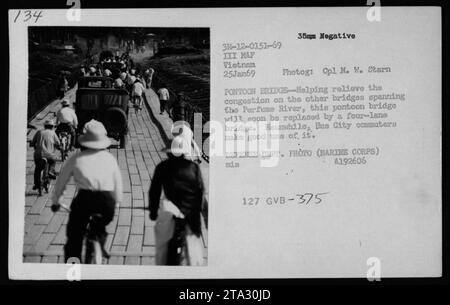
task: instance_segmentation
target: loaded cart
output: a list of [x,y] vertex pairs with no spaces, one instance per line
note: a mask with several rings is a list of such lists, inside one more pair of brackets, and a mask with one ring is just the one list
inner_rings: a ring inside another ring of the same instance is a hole
[[114,138],[116,140],[120,142],[120,148],[124,148],[127,142],[128,128],[129,95],[127,90],[123,89],[109,88],[79,88],[76,93],[75,111],[79,122],[78,133],[82,133],[82,129],[85,123],[93,119],[97,120],[103,123],[108,133],[108,137]]

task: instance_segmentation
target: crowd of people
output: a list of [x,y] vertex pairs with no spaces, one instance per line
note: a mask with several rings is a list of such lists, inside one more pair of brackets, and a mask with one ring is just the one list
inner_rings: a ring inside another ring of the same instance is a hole
[[[89,218],[93,213],[102,214],[100,241],[103,247],[107,235],[105,227],[113,220],[115,207],[120,205],[122,200],[122,177],[116,158],[107,150],[111,143],[104,125],[100,122],[93,119],[86,123],[77,139],[75,133],[78,123],[77,116],[62,93],[61,108],[56,115],[56,123],[52,120],[45,121],[44,129],[37,132],[31,142],[31,146],[35,148],[34,159],[36,164],[34,190],[39,187],[40,179],[38,175],[42,169],[39,162],[44,158],[49,162],[49,177],[56,180],[51,197],[52,203],[52,210],[57,211],[61,205],[63,193],[69,180],[73,178],[78,191],[70,206],[70,212],[66,235],[67,241],[64,250],[65,260],[76,257],[81,261],[82,244]],[[195,160],[199,160],[200,152],[194,141],[192,132],[187,124],[183,123],[184,118],[183,105],[184,99],[180,99],[178,106],[173,109],[176,122],[172,129],[174,137],[164,151],[168,158],[156,166],[149,191],[149,202],[150,218],[155,221],[156,265],[203,265],[203,248],[200,236],[200,220],[205,190],[200,168]],[[119,61],[123,68],[118,72],[100,68],[104,65],[90,66],[88,72],[82,67],[82,76],[108,76],[114,78],[114,87],[127,89],[138,110],[142,109],[142,101],[145,89],[151,87],[154,70],[149,68],[142,73],[133,68],[129,68],[121,57]],[[55,172],[59,139],[57,133],[67,130],[72,135],[71,150],[76,141],[81,148],[76,151],[65,161],[59,174]],[[162,87],[157,91],[161,105],[160,114],[164,113],[169,96],[168,88]],[[116,62],[117,58],[108,58],[104,61]],[[191,148],[194,144],[194,154]],[[64,93],[68,90],[65,86]]]
[[151,88],[154,71],[155,70],[150,67],[143,71],[139,71],[133,67],[133,63],[125,52],[120,58],[118,55],[111,57],[104,58],[99,64],[89,66],[89,71],[82,65],[80,72],[80,76],[104,76],[113,78],[113,87],[126,89],[129,93],[132,102],[138,112],[142,110],[144,89]]
[[[126,52],[119,57],[118,54],[114,57],[104,59],[97,67],[91,65],[89,73],[82,72],[84,76],[106,76],[114,79],[113,84],[114,88],[122,88],[128,90],[130,98],[138,114],[142,109],[145,89],[152,88],[152,83],[155,72],[153,68],[149,67],[142,72],[133,67]],[[185,110],[187,106],[186,97],[181,93],[169,109],[169,100],[172,98],[170,92],[165,84],[160,82],[157,88],[154,88],[158,96],[160,105],[160,115],[170,114],[174,123],[172,127],[172,135],[185,137],[191,144],[192,154],[192,158],[200,163],[202,154],[198,145],[193,139],[193,134],[189,126],[186,122],[186,115]],[[102,68],[108,63],[119,63],[121,68],[113,72],[111,70]]]

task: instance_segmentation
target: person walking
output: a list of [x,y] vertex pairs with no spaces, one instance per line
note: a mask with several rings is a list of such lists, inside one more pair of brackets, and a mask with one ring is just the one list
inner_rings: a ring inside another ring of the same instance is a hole
[[164,151],[168,154],[168,158],[156,166],[149,191],[149,207],[151,220],[156,220],[155,229],[155,260],[157,265],[203,265],[203,248],[201,240],[201,212],[204,195],[204,184],[200,168],[196,163],[185,158],[189,148],[182,137],[175,137]]
[[62,72],[58,81],[58,93],[57,97],[60,99],[63,99],[65,95],[65,94],[68,90],[69,87],[68,82],[66,77]]
[[60,146],[60,142],[54,130],[55,124],[53,120],[46,120],[44,123],[44,130],[37,131],[32,140],[30,146],[34,148],[34,160],[35,164],[34,179],[34,183],[33,190],[39,189],[41,185],[41,173],[45,168],[45,164],[41,161],[46,158],[48,165],[48,177],[52,179],[56,179],[55,166],[57,157],[56,153],[59,146]]
[[68,182],[73,176],[78,192],[70,207],[70,213],[66,231],[67,239],[64,249],[65,261],[71,258],[77,258],[81,263],[81,255],[83,239],[86,231],[86,227],[92,214],[98,214],[102,215],[102,221],[99,228],[100,234],[100,243],[103,249],[107,234],[105,227],[112,221],[116,205],[119,205],[122,200],[122,180],[121,173],[116,158],[106,150],[112,142],[107,136],[107,132],[103,124],[95,120],[91,120],[84,125],[83,133],[79,138],[79,142],[81,150],[71,156],[66,162],[56,182],[52,196],[52,210],[57,211],[60,207],[60,200]]
[[160,114],[162,115],[166,109],[166,106],[168,102],[170,97],[169,92],[165,87],[163,84],[158,91],[157,94],[158,92],[160,103]]
[[186,110],[190,104],[187,102],[188,98],[184,94],[180,94],[178,98],[173,105],[171,110],[173,121],[171,132],[173,136],[179,136],[184,138],[191,148],[190,154],[187,157],[196,162],[201,163],[202,153],[197,143],[194,138],[194,134],[190,127],[189,123],[186,120]]
[[146,79],[146,84],[148,89],[151,88],[152,80],[154,73],[154,69],[150,67],[149,68],[145,70],[144,75],[145,81]]

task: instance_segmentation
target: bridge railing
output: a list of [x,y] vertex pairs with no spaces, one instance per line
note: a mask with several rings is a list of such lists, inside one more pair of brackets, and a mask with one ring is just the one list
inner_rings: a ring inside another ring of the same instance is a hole
[[[195,100],[189,97],[189,94],[184,92],[184,93],[175,92],[172,88],[166,88],[169,92],[169,100],[166,106],[166,109],[169,115],[172,120],[174,119],[172,110],[174,106],[181,98],[183,96],[186,105],[184,110],[185,114],[185,121],[190,125],[191,129],[200,128],[202,129],[202,136],[201,143],[198,143],[202,151],[202,157],[209,163],[209,152],[205,152],[203,149],[203,144],[206,139],[209,135],[209,133],[203,130],[203,125],[210,120],[205,115],[203,110],[195,104]],[[152,88],[160,88],[161,81],[158,76],[154,76],[152,82]],[[201,114],[201,119],[202,126],[195,126],[195,115]]]
[[[56,74],[51,77],[47,77],[39,80],[44,84],[38,88],[28,92],[28,108],[27,119],[30,120],[38,113],[44,108],[52,101],[57,98],[58,92],[58,88],[59,80]],[[79,77],[79,67],[72,69],[70,74],[66,76],[68,82],[69,88],[73,88],[76,84]],[[30,82],[33,78],[31,76],[29,80]]]

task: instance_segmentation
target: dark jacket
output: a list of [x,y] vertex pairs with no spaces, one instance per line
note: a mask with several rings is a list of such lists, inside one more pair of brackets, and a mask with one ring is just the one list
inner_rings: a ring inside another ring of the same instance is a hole
[[185,216],[185,219],[194,234],[200,235],[200,216],[204,191],[204,185],[200,168],[194,161],[187,160],[182,157],[177,157],[169,155],[169,158],[163,161],[156,167],[149,191],[149,200],[150,218],[154,221],[157,217],[162,187],[164,190],[165,196],[176,205]]
[[186,121],[186,112],[187,104],[185,101],[181,100],[182,101],[178,101],[173,105],[172,110],[173,122],[182,121]]

